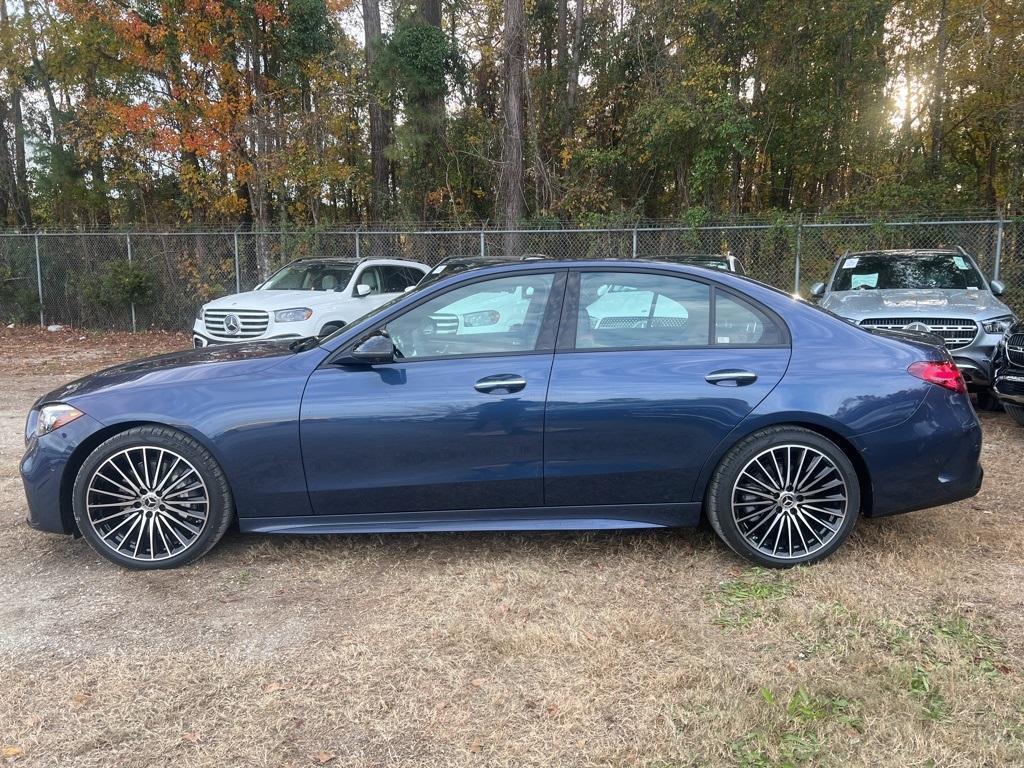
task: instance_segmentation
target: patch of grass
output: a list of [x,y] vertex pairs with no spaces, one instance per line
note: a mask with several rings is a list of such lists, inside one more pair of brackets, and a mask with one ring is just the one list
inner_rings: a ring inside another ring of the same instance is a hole
[[909,689],[913,697],[918,700],[921,706],[923,716],[928,720],[939,721],[944,719],[948,716],[950,708],[938,687],[933,683],[927,670],[917,665],[911,674],[909,682]]
[[758,728],[747,733],[732,743],[730,749],[738,764],[744,768],[793,768],[807,764],[817,765],[826,751],[828,733],[838,726],[862,732],[862,722],[855,712],[853,703],[844,697],[814,692],[800,685],[783,704],[772,689],[762,688],[758,693],[778,725],[774,728]]
[[777,572],[756,568],[749,571],[741,577],[721,584],[715,596],[715,602],[720,610],[715,623],[727,627],[745,627],[777,610],[778,604],[793,592],[793,586]]

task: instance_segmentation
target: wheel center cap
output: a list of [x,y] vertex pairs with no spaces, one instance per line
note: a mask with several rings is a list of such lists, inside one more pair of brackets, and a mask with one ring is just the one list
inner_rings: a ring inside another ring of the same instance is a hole
[[795,496],[789,492],[783,492],[779,498],[779,503],[783,509],[788,510],[792,509],[796,503]]
[[155,494],[149,493],[142,497],[142,504],[145,509],[150,510],[156,509],[159,503],[159,498]]

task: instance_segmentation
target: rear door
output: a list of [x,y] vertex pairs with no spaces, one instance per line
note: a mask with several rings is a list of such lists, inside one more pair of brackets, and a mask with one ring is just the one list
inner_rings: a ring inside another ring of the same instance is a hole
[[713,449],[781,380],[790,358],[789,333],[780,318],[751,301],[712,282],[656,270],[593,269],[571,274],[549,387],[545,429],[545,503],[551,506],[690,502],[698,474]]

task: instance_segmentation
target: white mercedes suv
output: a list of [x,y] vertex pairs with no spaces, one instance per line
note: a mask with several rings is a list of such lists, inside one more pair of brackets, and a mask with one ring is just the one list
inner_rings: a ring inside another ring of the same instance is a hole
[[193,329],[193,345],[198,348],[216,344],[268,339],[300,338],[330,333],[416,285],[429,270],[428,266],[412,261],[384,259],[309,258],[292,262],[278,271],[254,290],[222,297],[202,306],[198,312]]

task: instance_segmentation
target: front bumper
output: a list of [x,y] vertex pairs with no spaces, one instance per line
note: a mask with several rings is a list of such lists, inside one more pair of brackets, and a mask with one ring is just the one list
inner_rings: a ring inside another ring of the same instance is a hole
[[194,328],[193,333],[192,340],[194,348],[204,348],[210,346],[215,346],[237,344],[255,341],[290,339],[304,338],[314,334],[292,333],[269,333],[258,336],[241,339],[231,340],[220,339],[211,337]]
[[1024,406],[1024,371],[1017,369],[1013,372],[1009,371],[999,371],[996,376],[993,389],[998,399],[1002,402],[1020,406]]
[[20,472],[28,505],[27,524],[36,529],[51,532],[68,534],[76,531],[70,513],[71,490],[74,482],[74,474],[67,472],[69,466],[75,467],[76,450],[90,437],[104,426],[99,422],[86,414],[56,431],[43,436],[30,439],[20,465]]

